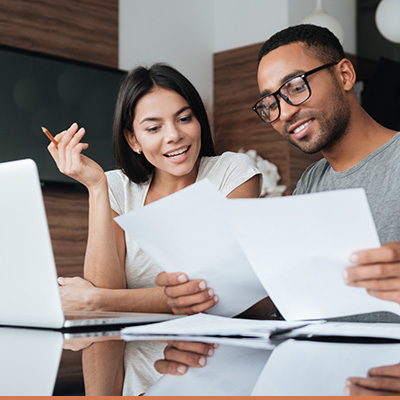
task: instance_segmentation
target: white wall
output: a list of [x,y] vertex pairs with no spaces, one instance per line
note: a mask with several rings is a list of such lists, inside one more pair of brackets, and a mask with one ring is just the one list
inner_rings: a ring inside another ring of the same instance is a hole
[[212,59],[214,40],[213,24],[214,6],[214,0],[120,0],[119,9],[120,18],[119,33],[119,67],[124,70],[128,70],[139,64],[149,65],[155,62],[166,62],[176,68],[191,80],[200,93],[206,104],[211,104],[212,96]]
[[[128,70],[139,64],[149,64],[159,61],[167,62],[178,69],[193,82],[208,107],[212,106],[212,88],[213,76],[212,55],[216,52],[264,41],[275,32],[288,26],[300,23],[303,18],[312,13],[317,0],[120,0],[119,53],[119,65],[121,69]],[[345,36],[343,45],[346,52],[356,53],[356,33],[355,18],[356,0],[324,0],[323,5],[326,11],[339,20],[343,27]]]
[[233,48],[265,41],[270,36],[277,31],[289,26],[288,13],[288,0],[215,0],[215,22],[214,52],[218,52]]
[[[343,29],[344,37],[342,45],[345,51],[356,55],[356,0],[323,0],[323,9],[338,20],[341,24]],[[316,0],[289,0],[288,9],[289,13],[288,16],[289,25],[295,25],[301,23],[302,19],[311,14],[316,5]]]

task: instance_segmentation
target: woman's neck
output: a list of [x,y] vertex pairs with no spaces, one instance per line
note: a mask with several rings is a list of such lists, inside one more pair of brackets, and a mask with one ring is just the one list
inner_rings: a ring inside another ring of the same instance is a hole
[[178,176],[172,175],[163,171],[155,170],[153,176],[145,201],[145,205],[149,204],[162,198],[172,194],[196,182],[199,166],[199,160],[193,169],[189,174],[182,176]]

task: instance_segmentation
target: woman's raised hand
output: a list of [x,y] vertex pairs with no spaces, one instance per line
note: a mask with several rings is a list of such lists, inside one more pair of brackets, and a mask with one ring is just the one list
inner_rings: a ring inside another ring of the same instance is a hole
[[55,140],[59,143],[57,147],[52,143],[47,148],[55,161],[60,172],[76,180],[86,186],[87,188],[94,187],[105,182],[106,178],[103,170],[99,164],[81,153],[82,151],[88,148],[89,144],[81,142],[86,130],[83,127],[79,128],[77,123],[73,123],[68,129],[55,136]]

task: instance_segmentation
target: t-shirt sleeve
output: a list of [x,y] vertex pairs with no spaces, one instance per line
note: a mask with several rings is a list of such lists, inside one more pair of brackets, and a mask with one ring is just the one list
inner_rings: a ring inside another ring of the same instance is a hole
[[226,196],[242,184],[256,175],[261,175],[261,173],[252,159],[248,155],[240,153],[226,152],[220,156],[207,177],[217,186],[222,194]]
[[123,215],[125,212],[123,205],[124,204],[123,200],[124,196],[124,185],[122,181],[122,172],[116,170],[106,172],[106,174],[108,185],[109,196],[111,209],[120,215]]

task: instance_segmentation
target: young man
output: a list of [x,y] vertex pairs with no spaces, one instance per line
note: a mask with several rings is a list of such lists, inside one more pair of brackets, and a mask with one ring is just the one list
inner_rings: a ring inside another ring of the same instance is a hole
[[[353,89],[356,77],[353,65],[345,56],[338,39],[327,29],[311,25],[298,25],[283,30],[275,34],[264,44],[260,52],[257,78],[261,96],[252,108],[264,122],[271,124],[276,131],[302,151],[310,154],[320,151],[324,158],[307,169],[298,183],[294,195],[328,190],[363,187],[366,191],[380,239],[383,244],[380,248],[360,250],[350,256],[349,264],[354,264],[344,271],[343,278],[348,285],[365,288],[370,295],[386,300],[400,303],[400,197],[398,193],[400,174],[400,134],[382,126],[370,117],[360,105]],[[169,274],[163,273],[157,277],[157,284],[165,287],[165,291],[176,312],[188,313],[201,312],[214,305],[204,280],[189,281],[184,273]],[[179,343],[167,346],[164,359],[155,366],[162,373],[182,374],[186,372],[188,366],[203,366],[211,349],[208,345],[203,348],[198,344]]]
[[[359,187],[365,188],[380,238],[383,245],[377,249],[361,250],[351,255],[349,262],[354,265],[344,271],[343,278],[348,285],[366,288],[370,295],[383,299],[400,303],[400,200],[397,181],[400,177],[400,134],[380,125],[368,115],[358,102],[353,88],[356,78],[354,67],[345,56],[340,42],[328,29],[312,25],[298,25],[282,30],[271,37],[263,46],[260,52],[257,78],[261,96],[253,109],[265,123],[271,124],[276,131],[302,151],[311,154],[320,151],[324,158],[306,170],[297,185],[295,194],[301,194],[329,190]],[[176,313],[192,313],[204,311],[215,304],[204,281],[188,281],[186,275],[161,273],[157,278],[157,285],[166,286],[165,290]]]

